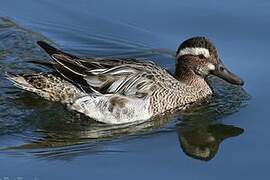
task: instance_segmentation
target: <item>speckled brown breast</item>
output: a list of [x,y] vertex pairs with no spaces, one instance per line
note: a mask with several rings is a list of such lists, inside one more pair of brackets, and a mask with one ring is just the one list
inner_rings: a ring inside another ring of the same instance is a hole
[[167,89],[161,88],[153,93],[150,97],[150,111],[155,115],[168,111],[170,111],[174,109],[178,109],[179,110],[184,109],[188,106],[197,102],[201,102],[208,99],[212,94],[212,92],[210,88],[209,87],[205,87],[205,89],[196,89],[194,88],[192,92],[192,89]]

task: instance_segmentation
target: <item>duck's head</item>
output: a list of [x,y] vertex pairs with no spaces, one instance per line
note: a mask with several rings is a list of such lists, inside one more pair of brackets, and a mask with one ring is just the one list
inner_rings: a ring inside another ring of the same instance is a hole
[[176,54],[177,66],[182,73],[186,70],[190,71],[196,75],[204,78],[211,74],[219,77],[223,79],[232,84],[243,85],[244,81],[237,76],[231,72],[226,68],[221,60],[218,55],[217,49],[210,40],[205,37],[192,37],[192,38],[185,40],[179,47]]

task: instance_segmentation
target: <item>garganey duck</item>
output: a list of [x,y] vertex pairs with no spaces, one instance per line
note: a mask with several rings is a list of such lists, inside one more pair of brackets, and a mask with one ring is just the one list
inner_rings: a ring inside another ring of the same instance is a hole
[[135,59],[111,58],[88,58],[82,59],[70,54],[61,51],[51,46],[45,42],[39,41],[36,43],[49,54],[53,61],[52,63],[34,62],[46,66],[54,70],[49,73],[19,74],[20,75],[7,74],[7,78],[20,88],[34,93],[50,101],[57,101],[68,106],[68,108],[84,114],[100,122],[113,124],[117,124],[147,120],[154,116],[162,114],[176,109],[181,110],[206,99],[212,95],[212,91],[206,79],[210,74],[217,76],[233,84],[240,85],[245,84],[242,80],[225,68],[222,62],[219,58],[217,50],[211,42],[206,37],[194,37],[184,41],[179,47],[176,54],[176,73],[173,75],[163,68],[152,62]]

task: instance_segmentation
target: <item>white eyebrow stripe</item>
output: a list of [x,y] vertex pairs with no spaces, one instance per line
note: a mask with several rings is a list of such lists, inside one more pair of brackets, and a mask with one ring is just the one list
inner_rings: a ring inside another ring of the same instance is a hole
[[185,48],[181,50],[180,51],[177,57],[178,58],[183,55],[188,55],[186,54],[194,55],[198,55],[203,54],[206,58],[210,57],[210,54],[208,49],[204,48],[194,47],[196,48],[187,47],[189,48]]

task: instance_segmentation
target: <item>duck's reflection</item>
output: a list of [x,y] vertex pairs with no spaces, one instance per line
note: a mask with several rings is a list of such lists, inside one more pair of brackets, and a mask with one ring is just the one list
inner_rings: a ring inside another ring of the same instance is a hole
[[[85,154],[102,153],[121,152],[121,150],[108,148],[106,143],[110,140],[110,142],[121,137],[138,137],[142,138],[144,134],[154,133],[156,131],[160,132],[165,125],[172,122],[172,117],[163,118],[164,116],[155,120],[139,123],[113,126],[101,124],[97,124],[90,126],[84,126],[78,124],[73,128],[81,130],[69,131],[64,129],[56,131],[49,128],[45,131],[41,132],[44,136],[29,143],[24,144],[20,146],[9,148],[11,150],[22,150],[23,153],[27,152],[32,154],[36,157],[44,159],[56,159],[69,160],[77,156],[81,156]],[[220,123],[212,123],[216,121],[209,121],[205,120],[199,121],[195,121],[185,120],[178,123],[177,128],[178,137],[180,145],[179,146],[185,154],[193,158],[201,160],[209,161],[215,156],[222,141],[228,138],[238,136],[245,131],[241,128]],[[179,122],[174,117],[175,123]],[[174,127],[170,131],[175,132]],[[168,131],[165,127],[164,130]],[[168,126],[174,126],[176,124]]]
[[183,123],[178,126],[178,135],[180,144],[182,149],[185,154],[191,157],[196,159],[208,161],[212,159],[217,153],[220,145],[222,141],[228,138],[237,136],[243,133],[245,131],[241,128],[230,125],[220,124],[209,124],[204,122],[200,122],[200,123],[189,125]]

